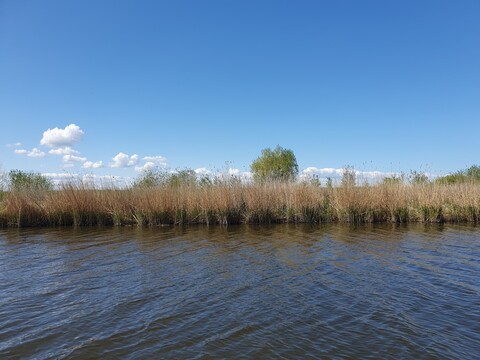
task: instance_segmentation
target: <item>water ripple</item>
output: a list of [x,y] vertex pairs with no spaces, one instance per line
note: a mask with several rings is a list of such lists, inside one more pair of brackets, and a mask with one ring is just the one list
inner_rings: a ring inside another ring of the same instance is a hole
[[281,225],[275,226],[198,227],[145,229],[131,228],[0,230],[0,358],[70,359],[99,358],[162,358],[183,359],[238,358],[312,359],[323,358],[416,358],[473,359],[480,348],[480,234],[479,228],[464,226],[323,226],[319,227]]

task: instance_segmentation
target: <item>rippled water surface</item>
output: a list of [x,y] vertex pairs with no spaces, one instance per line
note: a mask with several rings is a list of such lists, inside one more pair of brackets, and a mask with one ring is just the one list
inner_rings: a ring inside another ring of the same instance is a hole
[[480,358],[480,228],[464,226],[355,227],[341,226],[306,227],[279,225],[270,227],[203,227],[140,229],[131,228],[0,230],[0,358],[170,358],[174,359],[233,358],[461,358],[465,359]]

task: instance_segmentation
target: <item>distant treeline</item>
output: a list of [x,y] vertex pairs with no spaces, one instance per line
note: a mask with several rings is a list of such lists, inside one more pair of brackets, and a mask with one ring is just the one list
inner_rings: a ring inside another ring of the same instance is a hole
[[333,222],[360,223],[387,222],[401,223],[408,222],[465,222],[478,223],[480,212],[480,167],[473,166],[468,169],[430,181],[423,173],[412,172],[408,178],[402,176],[386,178],[382,183],[357,185],[353,168],[346,168],[341,183],[336,187],[331,183],[321,184],[315,177],[298,182],[291,179],[257,179],[251,182],[245,182],[235,176],[212,179],[205,177],[199,179],[192,170],[184,170],[173,174],[152,171],[144,173],[129,188],[115,189],[96,188],[79,181],[61,184],[59,188],[54,189],[53,183],[47,178],[37,173],[13,171],[6,176],[0,196],[0,226],[65,226],[130,225],[147,226],[191,224],[292,223],[310,223]]

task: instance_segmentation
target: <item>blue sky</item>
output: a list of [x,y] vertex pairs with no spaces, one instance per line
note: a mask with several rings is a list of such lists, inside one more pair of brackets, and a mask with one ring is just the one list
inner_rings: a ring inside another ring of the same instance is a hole
[[111,0],[56,1],[2,0],[0,6],[0,170],[20,169],[51,173],[70,172],[134,177],[145,164],[149,163],[170,168],[205,168],[213,171],[230,167],[246,171],[263,148],[279,145],[293,150],[301,168],[340,168],[347,164],[364,171],[407,171],[414,169],[444,174],[479,162],[480,105],[480,1],[446,1],[286,1],[131,1]]

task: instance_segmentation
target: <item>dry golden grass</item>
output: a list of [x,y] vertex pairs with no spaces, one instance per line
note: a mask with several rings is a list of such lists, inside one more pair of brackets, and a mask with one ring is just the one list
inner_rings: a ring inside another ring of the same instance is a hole
[[150,226],[166,224],[222,224],[290,222],[294,223],[343,222],[355,223],[390,222],[478,222],[480,214],[480,184],[469,183],[448,185],[436,184],[415,185],[397,184],[386,184],[371,186],[322,188],[311,184],[288,183],[242,184],[229,182],[212,185],[195,185],[173,186],[165,185],[147,188],[111,189],[105,190],[88,188],[81,184],[64,186],[60,191],[15,191],[5,194],[0,202],[0,226],[47,226],[70,225],[82,226],[105,225],[141,225]]

